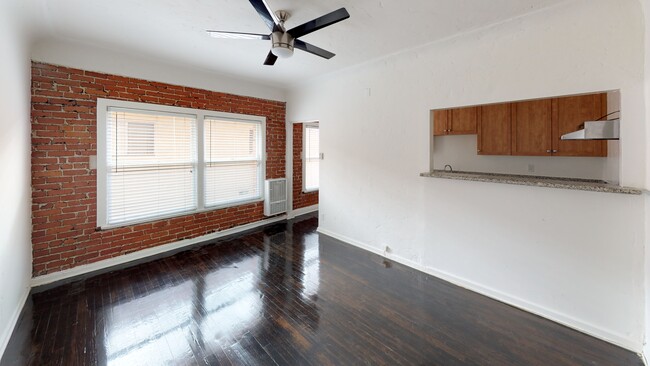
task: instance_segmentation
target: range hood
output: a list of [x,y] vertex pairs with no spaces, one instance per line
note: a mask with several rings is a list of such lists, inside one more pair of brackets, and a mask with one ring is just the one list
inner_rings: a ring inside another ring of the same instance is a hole
[[597,121],[588,121],[584,122],[584,128],[580,130],[560,136],[562,140],[619,140],[620,123],[620,119],[611,119],[613,120]]

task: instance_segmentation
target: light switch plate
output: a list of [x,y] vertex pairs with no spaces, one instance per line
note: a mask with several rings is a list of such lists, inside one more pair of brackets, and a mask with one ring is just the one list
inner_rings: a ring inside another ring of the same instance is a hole
[[92,155],[90,156],[89,157],[89,168],[92,169],[97,169],[97,157],[96,155]]

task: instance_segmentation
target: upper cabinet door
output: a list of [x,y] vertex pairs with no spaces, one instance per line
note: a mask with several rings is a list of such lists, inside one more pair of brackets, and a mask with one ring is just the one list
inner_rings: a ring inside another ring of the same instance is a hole
[[478,115],[479,107],[464,107],[462,108],[455,108],[451,110],[451,117],[449,127],[447,134],[453,134],[451,135],[462,134],[477,134],[477,129]]
[[553,108],[552,107],[552,100],[551,99],[540,100],[512,103],[513,114],[512,127],[512,155],[545,156],[550,156],[552,153],[552,146],[551,141],[552,131],[551,124]]
[[479,116],[477,143],[478,155],[511,155],[512,151],[511,137],[512,121],[511,103],[505,103],[503,104],[487,105],[480,107]]
[[607,114],[606,93],[588,95],[556,98],[554,101],[556,110],[556,114],[553,120],[553,146],[554,154],[560,156],[607,156],[607,142],[600,140],[561,140],[560,137],[565,134],[584,128],[583,122],[596,120]]
[[449,118],[450,110],[433,110],[433,131],[434,136],[446,135],[448,130]]

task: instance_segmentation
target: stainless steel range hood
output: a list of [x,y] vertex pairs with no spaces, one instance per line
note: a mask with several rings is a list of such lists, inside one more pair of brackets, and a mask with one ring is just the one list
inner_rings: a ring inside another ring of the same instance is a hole
[[620,119],[611,119],[613,120],[599,121],[588,121],[584,122],[584,129],[583,129],[560,136],[562,140],[618,140],[620,135]]

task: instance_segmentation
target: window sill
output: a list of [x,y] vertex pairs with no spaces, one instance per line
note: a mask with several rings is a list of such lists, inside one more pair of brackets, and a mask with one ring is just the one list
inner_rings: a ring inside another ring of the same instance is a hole
[[302,193],[305,194],[310,193],[317,192],[320,190],[318,189],[304,190],[303,188]]
[[178,217],[187,216],[234,207],[265,201],[263,198],[256,198],[256,199],[234,202],[235,203],[207,207],[199,210],[185,211],[180,212],[168,215],[152,217],[144,219],[131,221],[115,224],[98,225],[95,231],[103,231],[149,223],[176,218]]

